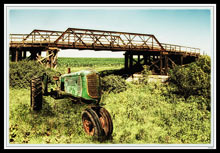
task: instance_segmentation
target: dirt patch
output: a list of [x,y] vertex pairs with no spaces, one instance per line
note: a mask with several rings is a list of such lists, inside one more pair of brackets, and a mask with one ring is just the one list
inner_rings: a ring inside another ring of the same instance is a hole
[[[162,82],[163,83],[167,81],[169,77],[170,76],[164,75],[149,75],[148,78],[148,82]],[[125,80],[128,82],[134,81],[138,81],[140,77],[141,78],[144,76],[141,74],[133,74],[133,76],[131,76]]]

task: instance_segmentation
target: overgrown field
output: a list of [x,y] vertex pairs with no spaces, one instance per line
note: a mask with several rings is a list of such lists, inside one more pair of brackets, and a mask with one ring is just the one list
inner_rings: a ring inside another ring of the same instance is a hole
[[[22,71],[17,67],[10,63],[10,82],[9,107],[10,112],[9,121],[9,136],[11,144],[22,144],[26,143],[31,144],[101,144],[105,143],[110,144],[207,144],[211,143],[211,126],[210,121],[211,117],[210,98],[210,74],[209,70],[210,64],[209,58],[204,57],[196,63],[193,63],[183,69],[182,67],[178,67],[170,72],[171,78],[169,83],[148,83],[145,79],[135,83],[127,82],[120,76],[110,75],[103,78],[103,92],[101,105],[107,109],[111,115],[113,122],[113,130],[112,139],[100,142],[87,135],[83,130],[81,119],[81,112],[88,106],[84,104],[76,104],[76,102],[68,98],[56,100],[48,96],[43,96],[43,109],[39,112],[34,112],[30,110],[30,89],[28,85],[19,86],[20,82],[12,81],[19,78],[21,82],[26,79],[20,75],[25,73],[31,77],[32,73],[27,70]],[[66,73],[67,68],[70,67],[72,72],[91,67],[100,72],[104,70],[113,70],[123,68],[123,59],[99,59],[65,58],[59,58],[57,70],[54,71],[41,69],[42,72],[48,72],[52,75],[58,71],[62,73]],[[195,75],[190,74],[191,78],[188,77],[189,71]],[[203,82],[203,85],[194,85]],[[33,65],[35,64],[26,62],[28,64]],[[201,67],[201,63],[206,66]],[[22,63],[21,67],[26,64]]]
[[78,71],[83,69],[92,68],[98,71],[109,70],[115,69],[119,69],[123,67],[124,65],[124,59],[122,58],[58,58],[58,62],[57,71],[62,72],[60,73],[65,73],[67,72],[67,68],[71,68],[72,71]]

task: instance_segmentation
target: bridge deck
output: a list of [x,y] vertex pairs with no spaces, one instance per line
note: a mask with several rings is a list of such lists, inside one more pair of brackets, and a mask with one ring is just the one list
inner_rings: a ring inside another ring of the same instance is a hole
[[182,54],[190,56],[196,56],[200,55],[200,48],[195,48],[176,45],[170,44],[160,43],[154,35],[147,34],[133,33],[122,32],[110,31],[106,31],[86,29],[68,28],[65,32],[60,31],[38,30],[34,30],[29,34],[10,34],[10,47],[12,48],[23,47],[21,48],[40,47],[55,47],[63,49],[77,49],[98,50],[121,51],[139,51],[160,52],[165,52],[169,54]]

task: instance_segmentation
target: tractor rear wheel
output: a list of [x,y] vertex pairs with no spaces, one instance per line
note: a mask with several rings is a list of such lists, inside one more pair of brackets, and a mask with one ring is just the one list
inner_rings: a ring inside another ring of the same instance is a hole
[[32,110],[41,110],[42,108],[42,100],[43,102],[42,93],[42,82],[41,77],[33,77],[30,82],[31,95],[30,93],[31,97],[30,96],[31,101],[31,105],[30,103]]
[[99,120],[99,118],[95,111],[90,108],[85,109],[82,113],[82,119],[84,131],[89,135],[99,139],[103,137],[103,134],[104,132],[102,128],[101,124]]

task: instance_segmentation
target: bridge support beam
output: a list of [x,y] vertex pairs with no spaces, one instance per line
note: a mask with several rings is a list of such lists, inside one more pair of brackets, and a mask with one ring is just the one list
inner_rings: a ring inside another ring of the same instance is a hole
[[15,55],[15,62],[18,62],[19,58],[18,59],[19,53],[17,49],[16,48]]
[[27,51],[23,51],[23,54],[22,59],[25,59],[26,57],[26,55]]
[[129,54],[129,69],[132,69],[133,67],[133,54]]
[[124,55],[125,59],[124,67],[127,71],[128,67],[128,54],[126,52]]
[[147,65],[147,61],[148,63],[147,59],[149,57],[145,54],[143,55],[144,61],[144,65]]
[[10,48],[11,60],[13,63],[15,61],[16,57],[16,50],[14,48]]
[[169,56],[165,55],[165,75],[167,75],[168,71],[168,65],[169,67],[168,62],[168,57]]
[[31,53],[30,58],[30,60],[36,60],[37,54],[37,53],[38,52],[34,51],[29,52]]
[[46,67],[49,68],[51,67],[51,59],[49,55],[51,54],[51,51],[49,49],[47,52],[46,50],[47,61],[46,59],[47,63],[46,61]]
[[163,59],[162,54],[161,52],[160,55],[160,73],[162,76],[163,69],[162,71],[163,66],[163,62],[162,57]]
[[58,49],[54,49],[52,50],[47,50],[46,53],[46,67],[51,68],[56,68],[57,64],[57,61]]
[[180,65],[183,65],[183,56],[180,56]]
[[138,59],[137,64],[140,65],[140,55],[138,55]]
[[22,60],[26,58],[26,52],[28,51],[22,51],[21,49],[17,48],[10,48],[11,61],[13,62],[17,62]]
[[16,48],[15,53],[15,62],[17,62],[21,60],[22,60],[22,51],[20,49]]
[[[154,53],[146,52],[131,52],[127,51],[124,55],[125,59],[124,68],[130,72],[132,73],[136,71],[141,70],[143,65],[149,65],[151,70],[153,71],[153,73],[164,75],[165,73],[165,76],[168,72],[169,66],[169,56],[167,53],[163,53],[163,52],[158,53],[152,52]],[[134,55],[136,57],[137,55],[137,58],[134,59]]]
[[37,54],[39,54],[37,55],[41,57],[41,55],[42,51],[40,49]]

